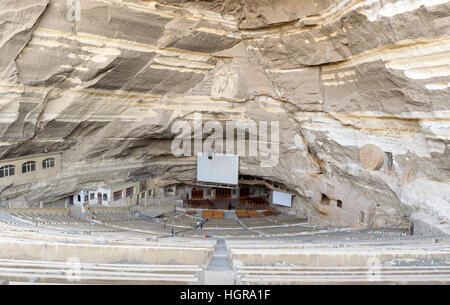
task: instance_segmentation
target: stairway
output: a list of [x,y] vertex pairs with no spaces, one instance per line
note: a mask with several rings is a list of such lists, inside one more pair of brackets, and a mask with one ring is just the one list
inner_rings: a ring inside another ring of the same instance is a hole
[[205,285],[231,285],[235,284],[235,274],[231,267],[228,257],[226,245],[224,239],[218,239],[217,241],[216,248],[205,272]]

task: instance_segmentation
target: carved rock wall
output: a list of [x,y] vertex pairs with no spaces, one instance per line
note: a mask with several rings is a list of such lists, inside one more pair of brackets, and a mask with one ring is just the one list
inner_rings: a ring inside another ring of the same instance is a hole
[[[0,2],[0,157],[6,158],[48,151],[62,151],[64,171],[56,178],[25,185],[2,186],[1,196],[19,205],[35,205],[41,200],[51,201],[81,189],[151,175],[162,185],[195,181],[195,157],[174,157],[170,149],[175,134],[170,129],[175,121],[194,119],[194,113],[201,113],[204,120],[214,119],[224,124],[230,120],[278,121],[280,128],[280,161],[271,168],[261,167],[260,156],[241,158],[241,173],[277,182],[296,194],[293,212],[310,217],[312,221],[337,225],[406,226],[412,213],[422,212],[443,224],[450,222],[450,122],[449,86],[450,64],[450,3],[444,0],[361,0],[193,1],[82,0],[80,21],[68,21],[66,0],[29,0]],[[377,171],[362,168],[359,158],[360,149],[367,144],[377,145],[385,154],[384,166]],[[324,194],[331,202],[324,202]]]

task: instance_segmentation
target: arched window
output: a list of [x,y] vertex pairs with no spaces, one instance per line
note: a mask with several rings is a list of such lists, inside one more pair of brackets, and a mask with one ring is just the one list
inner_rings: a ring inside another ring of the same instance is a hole
[[107,201],[108,199],[107,194],[103,194],[103,201]]
[[15,175],[15,166],[13,165],[5,165],[7,166],[0,167],[0,178],[5,177],[11,176]]
[[43,169],[50,168],[54,167],[55,163],[55,159],[53,158],[47,158],[49,159],[45,159],[42,163],[42,165]]
[[24,173],[31,172],[36,170],[36,162],[32,161],[28,161],[28,162],[22,164],[22,173]]

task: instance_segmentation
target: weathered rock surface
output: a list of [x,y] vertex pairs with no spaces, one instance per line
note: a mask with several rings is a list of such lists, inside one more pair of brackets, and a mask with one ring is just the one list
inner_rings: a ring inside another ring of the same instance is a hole
[[[223,123],[230,120],[278,121],[280,128],[280,160],[275,167],[261,167],[259,156],[241,158],[241,174],[255,176],[279,183],[296,194],[293,211],[314,221],[340,225],[358,225],[361,221],[373,227],[407,225],[412,212],[423,213],[445,225],[450,221],[450,84],[450,2],[443,0],[357,0],[207,1],[172,0],[164,1],[112,0],[82,0],[80,20],[72,21],[67,18],[68,5],[66,0],[8,0],[0,2],[0,157],[5,158],[49,151],[63,151],[63,172],[56,178],[25,185],[2,186],[0,196],[18,205],[36,205],[41,200],[55,200],[83,188],[151,175],[162,185],[195,181],[196,159],[192,157],[175,157],[171,152],[171,142],[176,135],[170,130],[173,122],[194,119],[194,113],[202,113],[204,120],[217,120]],[[367,144],[374,144],[384,152],[386,158],[380,170],[364,169],[360,162],[360,149]],[[329,206],[321,204],[323,193],[331,200]],[[343,208],[336,207],[337,200],[342,201]]]

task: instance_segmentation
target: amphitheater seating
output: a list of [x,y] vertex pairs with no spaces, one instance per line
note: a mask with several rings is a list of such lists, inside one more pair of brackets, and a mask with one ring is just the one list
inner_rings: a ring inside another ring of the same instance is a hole
[[[156,220],[139,219],[131,215],[127,208],[101,209],[93,210],[99,221],[95,223],[84,221],[70,216],[67,209],[9,209],[0,213],[0,284],[28,284],[33,285],[62,284],[198,284],[204,281],[204,269],[215,251],[216,237],[223,237],[227,240],[224,256],[230,260],[237,284],[446,284],[450,284],[450,237],[427,237],[405,236],[406,230],[402,228],[387,228],[352,230],[348,228],[336,228],[311,224],[298,217],[281,214],[255,218],[260,214],[255,210],[236,210],[239,220],[225,218],[222,210],[204,210],[210,217],[201,230],[193,228],[200,218],[181,212],[168,212]],[[73,256],[80,259],[81,281],[73,282],[67,275],[73,266],[68,262]],[[169,233],[173,230],[180,235],[172,237]]]
[[359,284],[363,283],[380,284],[450,284],[450,238],[446,238],[440,241],[430,238],[403,239],[391,238],[384,234],[382,238],[363,240],[327,240],[320,243],[303,243],[274,240],[227,240],[227,248],[235,271],[238,284]]
[[210,228],[226,230],[229,229],[243,229],[239,223],[234,219],[210,219],[204,224],[203,228],[206,229]]
[[98,207],[94,208],[91,208],[92,214],[94,215],[94,219],[95,219],[104,223],[133,221],[137,218],[136,217],[131,215],[128,207]]
[[242,218],[259,218],[260,216],[258,212],[259,211],[253,210],[236,210],[236,213],[237,217]]
[[224,212],[221,210],[203,210],[202,213],[202,217],[206,218],[207,219],[224,219]]
[[37,225],[35,224],[85,224],[89,222],[70,216],[69,213],[69,209],[62,208],[46,209],[40,209],[32,208],[30,209],[9,209],[6,211],[12,220],[16,219],[26,223]]
[[242,223],[246,226],[250,228],[255,228],[271,226],[277,225],[263,217],[259,217],[261,218],[245,218],[241,219]]
[[230,203],[236,208],[255,209],[259,208],[262,209],[266,208],[270,204],[263,198],[258,197],[254,198],[246,197],[241,197],[239,198],[227,198],[205,199],[194,199],[184,200],[184,204],[185,204],[193,208],[207,208],[205,209],[219,208],[226,209]]
[[207,219],[211,219],[215,216],[213,216],[214,214],[212,210],[203,210],[202,213],[202,217]]
[[265,210],[267,211],[263,211],[260,213],[264,216],[274,216],[278,214],[278,212],[277,211],[269,210]]
[[450,284],[450,266],[398,266],[374,268],[370,267],[301,267],[297,266],[293,267],[263,266],[240,266],[236,267],[237,279],[237,284],[264,285],[284,285],[289,284],[300,285],[327,284],[334,285],[367,283],[374,284]]
[[248,197],[241,197],[240,200],[242,202],[247,206],[252,207],[259,206],[263,207],[269,205],[269,203],[263,198],[258,197],[254,198]]
[[192,207],[193,208],[213,208],[214,206],[211,200],[205,199],[192,199],[187,201],[188,205]]
[[217,219],[224,219],[224,211],[220,210],[214,210],[213,216],[215,216],[212,218]]
[[247,212],[248,211],[244,210],[237,209],[236,212],[236,214],[238,218],[242,218],[247,217]]
[[195,265],[156,265],[134,264],[95,264],[72,262],[61,262],[18,260],[10,260],[0,259],[0,276],[6,284],[15,285],[76,284],[182,284],[202,284],[202,267]]
[[247,217],[252,218],[258,218],[260,217],[257,211],[255,210],[247,210]]

